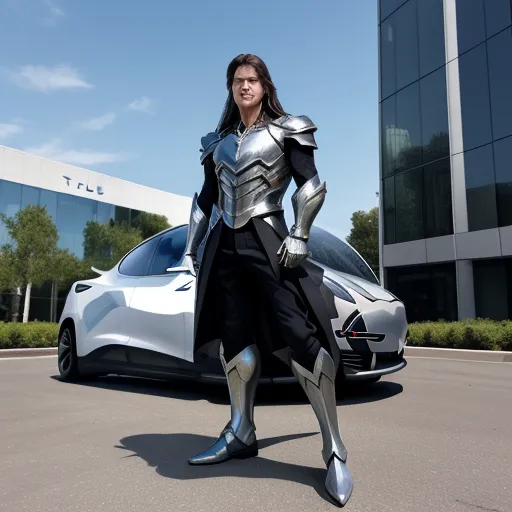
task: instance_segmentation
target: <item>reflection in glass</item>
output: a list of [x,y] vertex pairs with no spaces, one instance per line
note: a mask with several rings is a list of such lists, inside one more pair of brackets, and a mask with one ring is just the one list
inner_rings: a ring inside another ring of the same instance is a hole
[[396,218],[396,242],[405,242],[424,238],[422,208],[423,210],[422,197],[423,188],[422,185],[422,168],[419,168],[399,174],[395,178]]
[[484,4],[484,0],[456,0],[457,34],[458,47],[459,55],[469,50],[475,46],[483,42],[486,38],[485,29]]
[[424,167],[424,173],[423,177],[424,181],[423,196],[425,207],[425,238],[443,236],[453,234],[452,198],[451,189],[450,158],[445,159],[432,163]]
[[407,0],[380,0],[380,5],[381,15],[380,17],[381,21],[392,13],[406,1]]
[[395,177],[385,178],[383,182],[383,204],[384,214],[383,218],[384,228],[384,244],[394,244],[396,239],[395,234]]
[[378,284],[378,280],[370,268],[368,264],[350,245],[323,229],[313,225],[310,234],[309,249],[312,253],[312,259],[317,262],[334,270],[348,274],[356,277],[361,278],[373,283]]
[[169,232],[166,235],[159,237],[160,240],[154,255],[149,272],[150,275],[163,275],[167,274],[166,269],[172,267],[178,266],[182,260],[185,249],[188,228],[184,227],[179,227]]
[[381,138],[382,164],[383,176],[388,176],[393,174],[394,172],[396,156],[396,139],[400,137],[396,125],[396,114],[395,110],[396,102],[396,96],[394,95],[381,103]]
[[391,20],[387,20],[380,26],[380,39],[381,79],[381,97],[384,98],[388,97],[396,91],[396,72],[395,49],[395,38],[396,38],[394,26]]
[[459,68],[463,137],[464,149],[467,150],[492,142],[491,124],[490,101],[486,49],[486,45],[482,44],[459,58]]
[[418,0],[418,24],[420,77],[444,65],[446,61],[445,52],[444,17],[443,12],[443,0]]
[[444,67],[427,76],[420,81],[421,97],[421,110],[423,158],[423,163],[426,163],[449,156],[448,114],[447,105],[446,76],[446,68]]
[[[9,217],[14,217],[20,209],[21,201],[21,192],[22,186],[17,183],[1,180],[0,181],[0,212]],[[11,241],[6,228],[3,222],[0,222],[0,244],[5,244]]]
[[487,46],[489,69],[489,76],[491,99],[493,136],[494,140],[502,138],[512,134],[512,29],[508,29],[487,41]]
[[160,240],[160,237],[154,237],[145,242],[134,249],[121,261],[119,268],[119,272],[124,275],[135,276],[145,276],[148,274],[149,266],[153,256],[154,251]]
[[115,218],[115,206],[107,203],[98,202],[97,207],[97,222],[103,224],[107,224],[110,220]]
[[468,226],[470,231],[494,228],[498,226],[497,218],[496,197],[496,191],[493,160],[493,149],[491,144],[486,146],[476,149],[464,153],[464,161],[466,185],[466,191],[468,218]]
[[486,37],[489,38],[512,24],[511,9],[512,5],[510,0],[490,0],[484,1],[486,28]]
[[397,172],[421,165],[421,143],[420,116],[419,87],[419,83],[417,82],[400,91],[396,95],[397,126],[395,142],[395,151],[397,156],[396,167]]
[[21,207],[22,209],[29,205],[33,205],[35,206],[39,205],[40,190],[41,189],[26,185],[22,185],[22,192]]
[[499,225],[502,226],[512,225],[512,136],[494,143],[494,156],[497,196],[497,202]]
[[119,206],[115,206],[115,222],[119,224],[125,223],[126,224],[130,224],[130,209],[128,208],[123,207]]
[[40,196],[39,203],[41,206],[45,206],[48,213],[52,218],[54,223],[56,222],[57,214],[57,192],[41,189],[40,192]]

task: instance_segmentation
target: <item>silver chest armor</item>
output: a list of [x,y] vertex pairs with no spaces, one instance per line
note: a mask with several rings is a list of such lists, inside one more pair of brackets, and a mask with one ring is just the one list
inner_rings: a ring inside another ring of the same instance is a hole
[[201,162],[212,153],[218,182],[218,202],[216,206],[226,225],[235,229],[242,227],[253,217],[266,215],[270,213],[283,210],[282,201],[292,178],[292,174],[286,161],[283,149],[286,137],[293,138],[302,144],[317,148],[313,133],[316,131],[316,127],[307,116],[286,116],[251,127],[242,134],[237,132],[228,134],[223,137],[214,132],[202,138],[203,150]]

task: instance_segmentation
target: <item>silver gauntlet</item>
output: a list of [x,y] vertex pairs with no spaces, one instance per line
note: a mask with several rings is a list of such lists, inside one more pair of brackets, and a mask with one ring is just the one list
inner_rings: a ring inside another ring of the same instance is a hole
[[189,267],[189,268],[194,275],[197,270],[197,263],[196,259],[197,255],[197,251],[208,230],[208,219],[199,206],[197,202],[198,194],[195,192],[192,202],[190,217],[184,256],[184,264]]
[[318,173],[293,194],[292,201],[295,217],[295,222],[290,231],[290,235],[286,237],[277,254],[281,257],[279,261],[283,266],[292,268],[298,266],[300,262],[310,255],[308,251],[307,242],[309,238],[310,228],[324,201],[326,190],[326,182],[320,183]]
[[295,218],[295,223],[290,234],[296,238],[302,239],[307,241],[312,224],[323,204],[327,190],[325,180],[322,184],[317,173],[316,175],[305,183],[300,189],[296,190],[292,197],[292,202]]

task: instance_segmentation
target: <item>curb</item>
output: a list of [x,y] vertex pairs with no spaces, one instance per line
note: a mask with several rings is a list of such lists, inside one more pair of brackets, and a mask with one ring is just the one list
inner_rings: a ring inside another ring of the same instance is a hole
[[52,356],[57,355],[58,351],[57,347],[51,347],[47,348],[30,348],[8,349],[0,349],[0,359],[5,358],[21,358],[25,357],[46,356]]
[[[455,349],[428,347],[419,347],[405,346],[405,357],[441,358],[446,359],[452,359],[472,361],[491,362],[512,362],[512,352],[500,351],[477,350]],[[0,349],[0,359],[5,358],[16,358],[46,356],[56,356],[58,352],[57,346],[48,348],[31,348],[9,349]]]
[[446,348],[424,347],[419,347],[405,346],[405,357],[412,357],[437,358],[464,360],[469,361],[492,362],[512,362],[512,352],[501,351],[483,350],[452,349]]

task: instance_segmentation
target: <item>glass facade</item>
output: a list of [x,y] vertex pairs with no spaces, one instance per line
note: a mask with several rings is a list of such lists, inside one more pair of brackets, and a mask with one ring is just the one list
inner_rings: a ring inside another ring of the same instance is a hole
[[[391,244],[453,234],[451,159],[464,169],[465,187],[456,193],[465,194],[469,232],[512,226],[512,2],[508,0],[454,0],[456,11],[452,26],[445,26],[443,0],[380,0],[379,36],[380,40],[380,107],[383,244]],[[457,318],[456,271],[453,263],[386,268],[386,286],[406,303],[410,321]],[[512,258],[473,260],[473,275],[476,315],[495,319],[512,318]],[[455,155],[450,147],[445,37],[446,28],[457,33],[457,53],[449,64],[458,70],[462,133],[451,134],[462,139],[461,153]]]
[[[451,197],[451,183],[445,55],[443,0],[421,0],[389,1],[381,0],[380,47],[381,87],[380,91],[382,184],[384,211],[384,244],[391,244],[452,234],[453,228]],[[434,187],[438,193],[431,194]]]
[[[52,218],[58,230],[58,248],[67,249],[82,260],[84,254],[83,239],[83,231],[88,221],[96,221],[102,223],[107,223],[112,219],[118,221],[125,221],[130,224],[140,212],[136,210],[126,208],[94,200],[34,187],[4,180],[0,180],[0,212],[12,217],[21,209],[29,205],[36,205],[45,206],[49,214]],[[67,292],[61,292],[57,294],[50,283],[42,287],[32,289],[29,320],[49,320],[53,317],[58,318],[63,307]],[[6,319],[9,314],[12,297],[11,293],[2,293],[0,297],[0,319]],[[10,241],[5,225],[0,222],[0,244],[5,244]]]
[[469,230],[474,231],[512,225],[512,204],[509,190],[512,186],[512,173],[509,168],[512,157],[512,30],[511,4],[509,0],[499,0],[488,2],[481,0],[457,0],[457,31],[458,35],[460,88],[465,172]]

